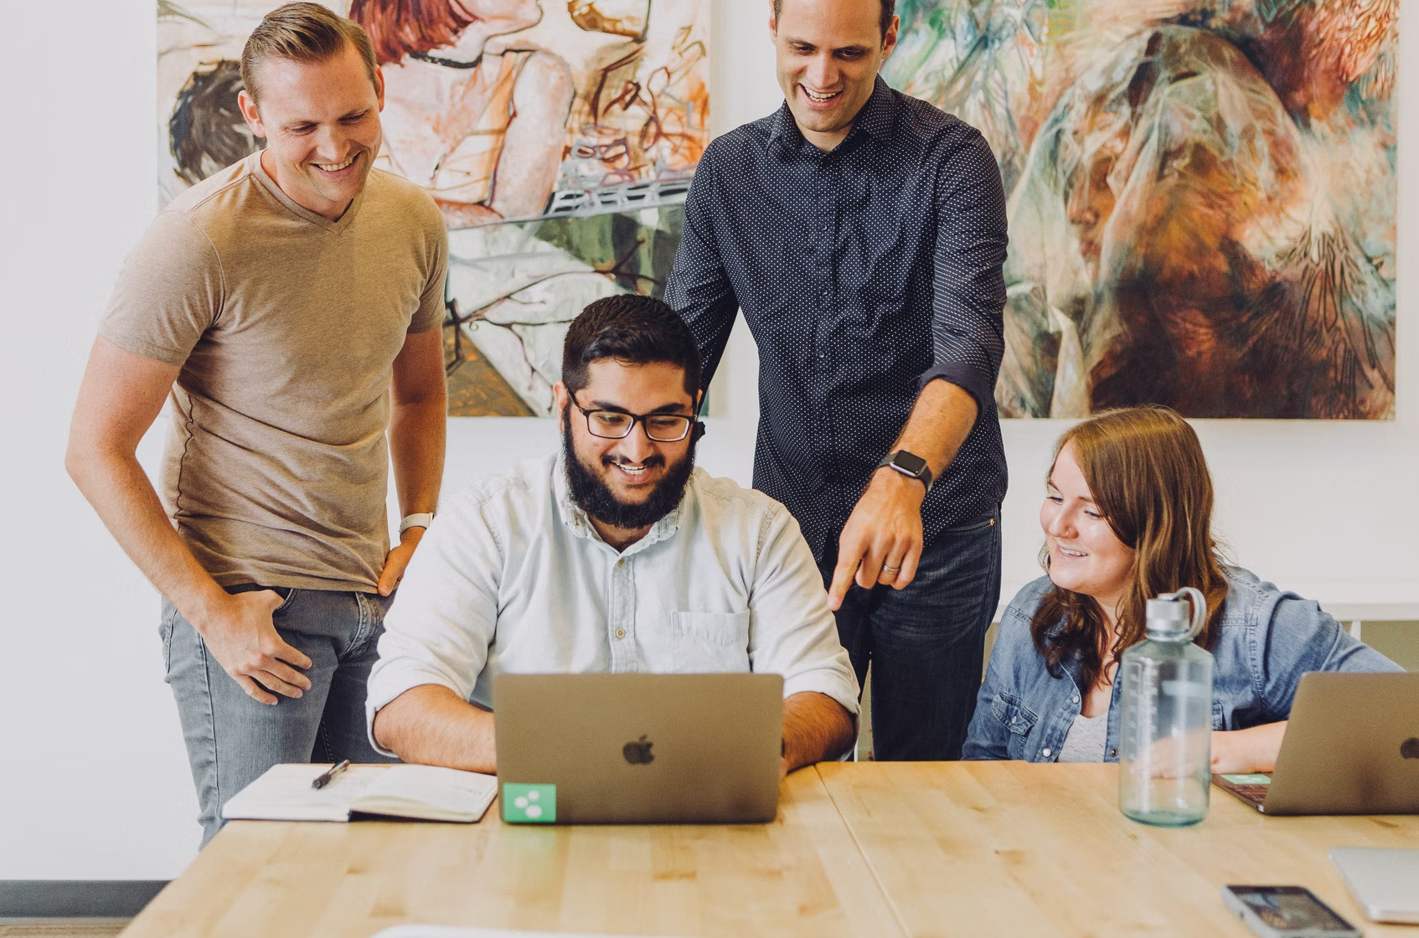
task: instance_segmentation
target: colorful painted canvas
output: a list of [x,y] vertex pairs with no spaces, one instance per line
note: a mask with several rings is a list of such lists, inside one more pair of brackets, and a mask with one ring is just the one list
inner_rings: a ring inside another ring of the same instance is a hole
[[[362,24],[370,35],[385,78],[384,143],[377,165],[415,181],[429,191],[442,210],[450,232],[449,312],[445,328],[451,415],[541,415],[549,412],[567,323],[592,299],[622,291],[660,296],[679,240],[685,192],[708,138],[708,0],[447,0],[351,0],[334,8]],[[245,38],[273,0],[160,1],[158,5],[158,107],[160,187],[165,199],[257,147],[235,107],[241,83],[237,62]]]
[[1006,416],[1072,417],[1119,405],[1159,402],[1196,417],[1392,418],[1395,378],[1396,70],[1399,0],[899,0],[903,36],[886,74],[893,85],[953,112],[983,131],[1001,163],[1009,204],[1011,245],[1007,267],[1006,352],[996,399]]

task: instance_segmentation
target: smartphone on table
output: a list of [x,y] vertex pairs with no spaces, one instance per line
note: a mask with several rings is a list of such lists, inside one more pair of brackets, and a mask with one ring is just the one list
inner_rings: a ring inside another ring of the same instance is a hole
[[1222,889],[1223,902],[1256,934],[1265,938],[1361,938],[1361,932],[1315,896],[1308,888],[1298,886],[1228,885]]

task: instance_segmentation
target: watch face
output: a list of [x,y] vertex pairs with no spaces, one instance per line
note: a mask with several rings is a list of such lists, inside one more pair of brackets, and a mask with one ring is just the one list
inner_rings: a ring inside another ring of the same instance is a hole
[[927,467],[926,461],[921,457],[906,451],[898,451],[893,455],[892,464],[897,468],[907,472],[914,476],[920,477]]

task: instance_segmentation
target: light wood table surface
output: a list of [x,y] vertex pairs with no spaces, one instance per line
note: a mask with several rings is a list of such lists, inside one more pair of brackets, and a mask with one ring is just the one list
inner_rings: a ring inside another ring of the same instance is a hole
[[1267,818],[1215,788],[1208,818],[1190,829],[1154,828],[1127,820],[1117,810],[1115,766],[1005,763],[832,763],[794,773],[785,783],[777,822],[765,825],[534,827],[501,824],[496,803],[479,824],[233,822],[122,933],[129,938],[365,936],[399,923],[661,935],[970,936],[1249,935],[1222,905],[1219,891],[1226,882],[1305,885],[1368,934],[1419,937],[1419,927],[1381,926],[1363,919],[1326,854],[1334,846],[1419,846],[1419,816]]
[[1419,938],[1419,927],[1383,926],[1364,919],[1327,854],[1335,846],[1419,847],[1419,816],[1268,818],[1214,787],[1208,817],[1199,825],[1171,830],[1130,822],[1117,809],[1117,767],[1112,765],[1036,765],[1012,763],[871,763],[819,765],[819,773],[892,906],[899,928],[911,935],[1168,935],[1246,936],[1252,933],[1221,904],[1220,889],[1226,883],[1305,885],[1369,936],[1396,935]]
[[815,771],[806,768],[787,778],[774,824],[540,827],[502,824],[496,801],[482,821],[474,825],[361,821],[353,823],[232,822],[123,932],[124,938],[254,938],[359,938],[400,923],[666,935],[754,935],[855,936],[896,934],[893,915]]

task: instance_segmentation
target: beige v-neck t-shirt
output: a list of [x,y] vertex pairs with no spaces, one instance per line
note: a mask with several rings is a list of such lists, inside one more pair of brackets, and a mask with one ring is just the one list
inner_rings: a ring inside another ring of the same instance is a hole
[[372,171],[364,189],[337,222],[297,206],[269,178],[255,153],[179,195],[164,209],[124,265],[99,334],[129,352],[182,367],[169,400],[170,426],[160,488],[169,516],[203,567],[223,586],[245,583],[320,589],[373,590],[390,543],[386,510],[391,368],[408,334],[441,326],[448,247],[443,221],[431,198],[414,184],[381,170]]

